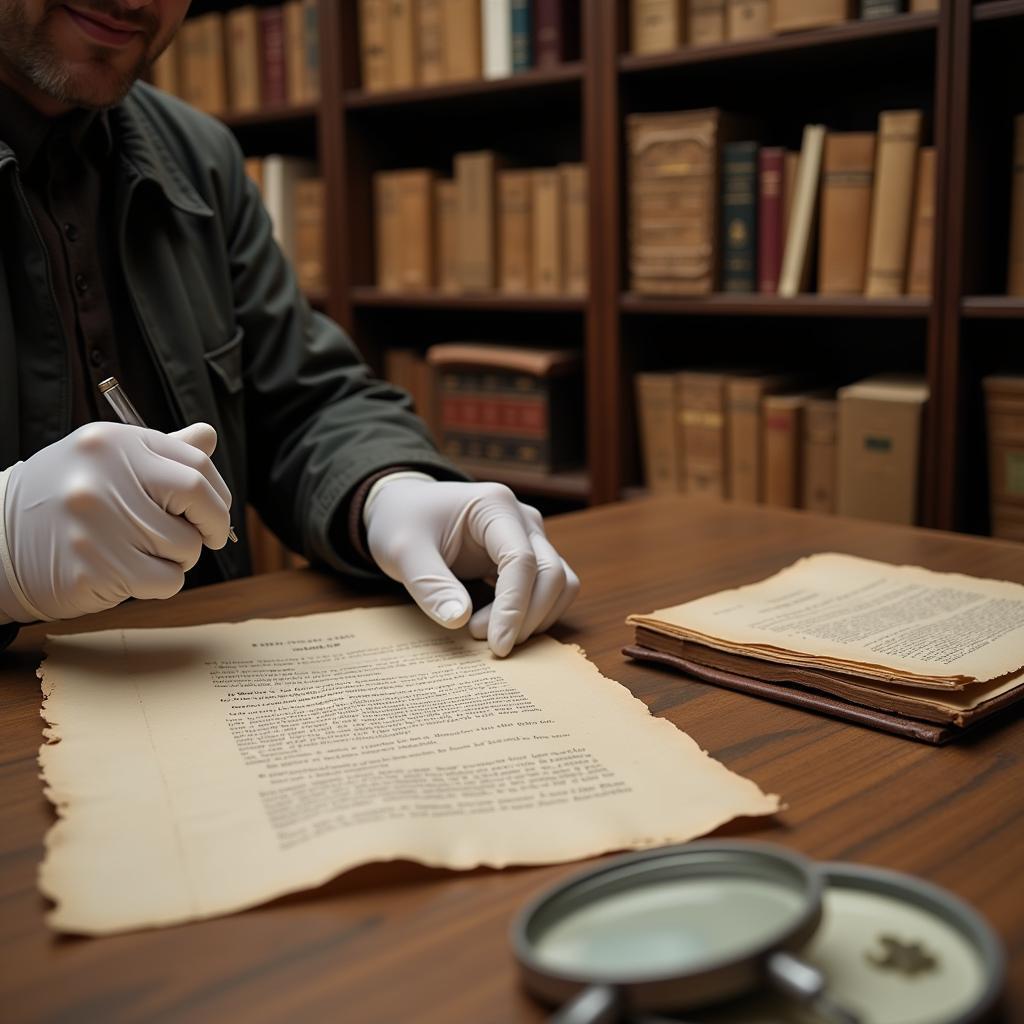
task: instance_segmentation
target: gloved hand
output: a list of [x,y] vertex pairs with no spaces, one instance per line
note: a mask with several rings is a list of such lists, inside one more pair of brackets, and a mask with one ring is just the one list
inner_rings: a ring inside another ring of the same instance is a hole
[[[501,658],[535,632],[544,632],[561,616],[579,591],[579,579],[546,538],[539,512],[519,502],[507,487],[494,483],[440,482],[417,474],[399,474],[381,479],[372,489],[363,511],[369,550],[378,566],[391,578],[404,584],[420,608],[433,620],[451,629],[467,623],[472,637],[487,640],[493,652]],[[474,580],[492,574],[498,567],[494,601],[472,614],[472,604],[468,593],[457,577]]]
[[0,475],[0,610],[11,620],[22,622],[69,618],[115,606],[127,598],[167,598],[181,590],[185,572],[197,562],[203,544],[218,549],[227,542],[231,494],[209,457],[216,446],[216,432],[206,423],[197,423],[171,434],[133,426],[98,421],[82,427]]

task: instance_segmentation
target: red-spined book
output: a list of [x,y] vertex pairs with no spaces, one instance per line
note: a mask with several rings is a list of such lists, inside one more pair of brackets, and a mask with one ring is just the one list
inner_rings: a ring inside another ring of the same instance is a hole
[[758,181],[759,198],[758,209],[758,256],[757,275],[759,292],[777,294],[786,232],[783,220],[783,196],[785,152],[782,147],[761,147],[759,154]]
[[535,26],[535,67],[550,67],[576,59],[579,55],[580,36],[579,13],[579,0],[535,0],[534,12]]
[[288,88],[286,64],[284,15],[282,7],[260,8],[261,83],[262,103],[268,107],[286,106],[288,101]]

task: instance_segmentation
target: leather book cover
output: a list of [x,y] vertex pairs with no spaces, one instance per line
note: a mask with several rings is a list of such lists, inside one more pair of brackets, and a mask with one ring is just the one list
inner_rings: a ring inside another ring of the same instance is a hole
[[727,449],[725,393],[726,377],[720,373],[697,371],[683,371],[678,376],[678,399],[677,418],[682,427],[685,493],[722,499],[727,497],[726,456]]
[[517,73],[532,69],[534,61],[533,55],[534,33],[532,4],[531,0],[511,0],[510,12],[511,20],[512,73]]
[[435,205],[435,259],[437,282],[440,291],[450,294],[458,293],[460,289],[459,269],[457,255],[458,213],[457,187],[453,179],[437,180],[434,187]]
[[762,147],[759,154],[758,173],[758,198],[757,263],[758,291],[764,294],[777,294],[784,236],[784,198],[783,194],[785,151],[779,147]]
[[299,105],[307,102],[306,87],[307,74],[306,67],[305,14],[303,7],[303,0],[288,0],[282,5],[285,43],[285,64],[287,76],[287,100],[290,105]]
[[366,92],[381,92],[391,88],[391,67],[388,8],[390,0],[360,0],[359,17],[362,87]]
[[496,213],[496,157],[493,151],[457,153],[454,159],[455,178],[457,193],[457,248],[459,267],[460,290],[468,292],[492,291],[497,282]]
[[398,266],[399,286],[402,291],[426,291],[434,286],[434,234],[433,223],[435,174],[432,170],[412,169],[392,173],[397,194],[400,243],[398,253]]
[[288,104],[288,77],[286,63],[284,12],[281,7],[259,8],[261,59],[261,93],[264,107],[282,107]]
[[649,492],[656,495],[673,494],[681,490],[677,476],[678,462],[676,450],[675,409],[675,376],[669,372],[640,372],[635,375],[635,387],[641,456],[644,469],[644,484]]
[[535,61],[538,68],[554,67],[578,58],[580,50],[580,0],[535,0],[534,14],[535,22]]
[[230,107],[233,112],[245,113],[258,111],[261,107],[261,56],[259,18],[258,10],[251,5],[231,9],[226,15],[226,29],[228,41],[228,67]]
[[829,132],[826,136],[824,149],[818,277],[818,293],[823,294],[842,294],[859,295],[864,293],[867,257],[868,229],[870,223],[876,139],[874,132]]
[[178,39],[174,39],[167,47],[154,64],[152,70],[152,81],[157,88],[172,95],[181,95],[180,46]]
[[482,60],[482,72],[485,79],[494,80],[508,77],[512,72],[511,4],[511,0],[481,0]]
[[532,208],[532,253],[533,291],[538,294],[551,295],[560,294],[564,291],[563,273],[564,207],[562,193],[562,180],[557,168],[531,170]]
[[1024,296],[1024,114],[1015,116],[1012,169],[1010,233],[1008,268],[1008,295]]
[[836,398],[808,398],[804,411],[803,436],[802,496],[801,507],[810,511],[831,514],[836,511],[836,495],[838,404]]
[[397,180],[394,172],[377,172],[374,176],[374,211],[376,278],[378,288],[384,291],[396,292],[401,290],[399,255],[402,240],[402,227],[400,219],[400,205]]
[[736,41],[760,38],[771,35],[773,31],[772,16],[772,0],[726,0],[726,36],[729,41]]
[[819,204],[820,176],[825,134],[824,125],[810,124],[804,128],[802,145],[796,172],[779,284],[779,296],[792,297],[808,288],[812,260],[811,256]]
[[297,182],[295,188],[296,219],[295,238],[295,270],[299,286],[307,296],[324,293],[326,289],[325,266],[325,187],[323,178],[307,178]]
[[499,288],[507,294],[525,294],[532,290],[532,228],[533,224],[531,176],[529,170],[506,170],[498,174],[499,232]]
[[302,0],[305,49],[303,57],[304,76],[305,80],[304,93],[306,102],[313,103],[318,102],[321,96],[320,75],[320,33],[318,0]]
[[1024,522],[1024,376],[997,375],[984,377],[982,381],[986,414],[989,492],[992,515],[992,535],[1016,539]]
[[263,162],[262,158],[256,157],[246,157],[244,163],[245,175],[251,179],[262,194],[263,186]]
[[762,404],[762,421],[764,452],[763,471],[763,503],[770,506],[794,508],[799,506],[801,494],[801,448],[803,415],[806,398],[801,394],[765,395]]
[[922,124],[921,110],[883,111],[879,119],[878,145],[869,235],[867,276],[865,294],[871,297],[886,297],[902,295],[905,289],[912,211]]
[[892,16],[901,13],[905,10],[905,0],[860,0],[860,19],[865,20],[870,20]]
[[565,294],[583,296],[588,293],[589,270],[588,225],[589,219],[588,196],[588,178],[586,166],[580,164],[562,164],[559,168],[562,179],[562,193],[565,211],[564,216],[565,237],[564,242],[564,270],[563,277]]
[[224,21],[220,13],[212,12],[185,21],[181,30],[182,51],[181,55],[182,89],[182,99],[206,113],[220,115],[228,111],[227,62],[225,58]]
[[791,385],[793,381],[787,376],[772,374],[738,374],[729,376],[726,382],[728,495],[732,500],[754,504],[761,500],[763,475],[762,403],[765,395],[775,393]]
[[445,54],[445,81],[462,81],[480,78],[482,73],[482,55],[481,10],[480,0],[443,0],[443,15]]
[[680,46],[685,36],[684,27],[684,8],[682,0],[631,0],[631,51],[636,54],[649,54],[671,51]]
[[688,0],[687,35],[686,41],[693,46],[720,44],[726,40],[726,31],[725,0]]
[[420,85],[435,85],[444,81],[445,72],[444,61],[444,41],[443,8],[442,0],[417,0],[416,11],[418,34],[418,70],[417,79]]
[[757,290],[757,191],[758,143],[753,141],[726,142],[722,150],[722,203],[721,226],[722,268],[722,290],[726,292],[750,293]]
[[387,6],[389,51],[391,70],[391,86],[396,89],[411,88],[417,84],[417,47],[418,36],[414,0],[390,0]]
[[775,32],[780,33],[818,28],[841,23],[853,17],[850,0],[774,0],[773,13],[773,27]]
[[915,201],[909,260],[907,293],[911,295],[926,296],[931,295],[934,244],[936,181],[936,152],[934,147],[922,147],[919,152]]

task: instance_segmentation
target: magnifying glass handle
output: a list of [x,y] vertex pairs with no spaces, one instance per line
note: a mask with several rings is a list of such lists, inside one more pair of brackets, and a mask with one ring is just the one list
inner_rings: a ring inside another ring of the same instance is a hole
[[620,1000],[615,989],[610,986],[593,985],[584,990],[562,1007],[549,1020],[548,1024],[616,1024],[620,1018]]
[[832,1001],[826,994],[827,979],[819,969],[788,953],[778,952],[769,957],[767,964],[769,979],[780,992],[800,1002],[810,1006],[832,1024],[863,1024],[859,1016]]

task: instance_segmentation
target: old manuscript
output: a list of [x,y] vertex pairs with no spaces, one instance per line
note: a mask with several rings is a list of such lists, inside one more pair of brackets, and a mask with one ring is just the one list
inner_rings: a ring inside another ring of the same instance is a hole
[[356,610],[289,619],[154,630],[119,630],[50,639],[41,670],[49,741],[39,755],[48,795],[60,814],[47,839],[39,886],[56,903],[49,922],[61,931],[96,934],[178,922],[235,911],[323,882],[362,863],[402,858],[447,868],[548,863],[690,839],[737,816],[772,814],[779,801],[709,757],[688,737],[602,674],[577,649],[540,636],[501,661],[476,640],[435,626],[413,607]]

